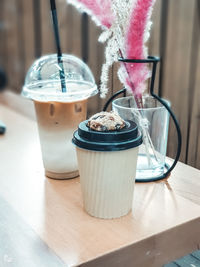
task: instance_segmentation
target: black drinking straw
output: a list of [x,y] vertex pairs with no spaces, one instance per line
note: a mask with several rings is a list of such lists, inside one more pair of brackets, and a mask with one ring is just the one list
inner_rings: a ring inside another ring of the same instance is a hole
[[53,24],[54,32],[55,41],[57,52],[58,64],[60,68],[59,72],[61,84],[62,92],[66,92],[66,86],[64,70],[62,59],[62,53],[60,44],[60,40],[58,26],[58,22],[56,9],[56,5],[55,0],[50,0],[51,11]]

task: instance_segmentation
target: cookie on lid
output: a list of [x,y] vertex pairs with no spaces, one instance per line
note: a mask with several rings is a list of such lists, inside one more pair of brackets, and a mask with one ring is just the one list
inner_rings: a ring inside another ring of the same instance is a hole
[[88,122],[87,126],[91,129],[97,131],[110,131],[119,130],[125,127],[125,122],[118,114],[113,111],[109,112],[101,112],[93,115],[88,121]]

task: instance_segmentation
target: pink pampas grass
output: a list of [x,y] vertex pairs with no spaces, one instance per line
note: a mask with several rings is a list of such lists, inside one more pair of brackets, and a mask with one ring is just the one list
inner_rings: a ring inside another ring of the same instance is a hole
[[[131,15],[129,24],[125,38],[125,52],[124,57],[130,59],[143,59],[147,58],[147,50],[145,46],[145,42],[146,42],[149,36],[149,32],[151,24],[150,19],[155,1],[156,0],[138,0],[134,7],[133,11]],[[126,78],[126,85],[131,89],[133,94],[137,97],[141,97],[141,96],[144,91],[146,87],[145,83],[147,79],[151,76],[151,74],[147,65],[143,63],[127,63],[125,67],[128,74]],[[124,68],[124,66],[121,67]]]
[[102,26],[106,28],[110,28],[113,22],[114,17],[112,12],[111,9],[111,0],[67,0],[67,2],[79,8],[84,12],[88,13],[96,23],[98,26]]
[[[109,90],[107,86],[109,78],[108,74],[110,66],[117,60],[119,55],[128,59],[143,59],[147,58],[147,51],[145,44],[149,36],[149,32],[151,24],[150,19],[152,12],[153,6],[156,0],[77,0],[67,0],[67,1],[91,15],[94,21],[104,29],[104,32],[100,35],[99,41],[107,43],[105,53],[106,61],[102,68],[101,83],[100,91],[103,98]],[[151,75],[148,65],[143,63],[122,63],[118,73],[121,81],[132,93],[135,97],[138,104],[137,99],[141,99],[143,93],[146,87],[146,81]]]

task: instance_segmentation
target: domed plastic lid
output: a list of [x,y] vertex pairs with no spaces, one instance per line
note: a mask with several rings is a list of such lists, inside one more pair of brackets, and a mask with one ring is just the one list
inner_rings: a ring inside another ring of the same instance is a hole
[[56,54],[51,55],[46,55],[35,61],[28,71],[25,79],[25,83],[23,87],[22,95],[26,97],[34,100],[43,101],[52,101],[69,102],[81,100],[86,99],[91,96],[96,94],[98,92],[96,84],[93,76],[89,68],[83,61],[76,57],[72,55],[63,54],[61,58],[62,63],[64,71],[65,80],[66,88],[66,92],[62,92],[61,79],[61,74],[62,68],[58,62],[58,58]]

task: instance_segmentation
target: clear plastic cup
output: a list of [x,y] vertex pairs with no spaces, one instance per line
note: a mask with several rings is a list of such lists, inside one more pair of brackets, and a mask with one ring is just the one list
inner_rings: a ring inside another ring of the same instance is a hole
[[72,136],[79,123],[86,119],[87,107],[87,99],[91,96],[97,94],[97,87],[95,83],[94,78],[90,70],[86,64],[75,56],[63,54],[61,60],[65,76],[66,92],[62,92],[60,73],[61,67],[58,61],[57,54],[45,56],[35,61],[27,73],[22,93],[26,97],[32,99],[34,102],[38,125],[43,162],[46,176],[57,179],[65,179],[75,177],[79,175],[76,155],[74,147],[71,142]]

